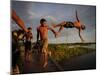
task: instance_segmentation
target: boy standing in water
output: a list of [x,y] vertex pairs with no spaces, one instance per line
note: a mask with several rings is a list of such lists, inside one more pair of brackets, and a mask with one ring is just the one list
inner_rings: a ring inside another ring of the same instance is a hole
[[[40,25],[37,29],[37,43],[39,41],[39,37],[40,35],[40,39],[42,46],[41,45],[41,50],[43,62],[41,63],[44,68],[45,68],[48,62],[48,30],[52,31],[54,33],[55,37],[57,36],[57,32],[47,25],[47,23],[46,19],[42,18],[40,21]],[[41,59],[41,61],[42,61],[42,60]]]
[[23,36],[25,40],[25,58],[26,60],[27,56],[29,56],[31,49],[31,41],[33,37],[32,32],[32,28],[30,26],[28,29],[28,32],[24,34],[26,35]]
[[[17,33],[14,34],[16,35],[12,34],[12,50],[13,50],[12,53],[12,62],[13,66],[12,64],[13,70],[12,68],[13,72],[12,70],[13,75],[19,74],[20,73],[19,66],[17,62],[18,56],[17,58],[18,53],[17,55],[18,51],[17,53],[15,52],[17,47],[17,43],[14,37],[13,36],[16,36],[17,39]],[[28,31],[23,21],[17,14],[14,9],[13,11],[12,9],[11,17],[19,27],[21,27],[26,33]]]

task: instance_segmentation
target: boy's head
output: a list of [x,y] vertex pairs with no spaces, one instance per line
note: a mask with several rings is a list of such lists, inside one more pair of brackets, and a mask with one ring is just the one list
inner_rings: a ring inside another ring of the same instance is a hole
[[40,21],[40,24],[44,26],[48,25],[47,24],[47,23],[46,19],[42,18]]
[[81,25],[81,29],[84,30],[85,30],[85,25]]
[[30,27],[27,28],[29,32],[30,31],[33,29]]

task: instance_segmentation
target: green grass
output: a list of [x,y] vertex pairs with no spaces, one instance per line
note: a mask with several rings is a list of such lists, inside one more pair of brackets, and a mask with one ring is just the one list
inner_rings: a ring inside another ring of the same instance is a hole
[[[81,46],[77,47],[69,48],[69,45],[67,44],[50,44],[49,46],[49,50],[52,52],[51,57],[52,58],[57,61],[63,61],[65,59],[69,59],[74,57],[83,55],[91,52],[95,51],[95,49],[89,48],[80,47],[82,46],[82,44],[80,45],[81,44],[77,44]],[[83,46],[86,46],[87,44],[83,44]],[[74,45],[76,45],[75,43]],[[89,45],[90,44],[88,44],[88,45]]]

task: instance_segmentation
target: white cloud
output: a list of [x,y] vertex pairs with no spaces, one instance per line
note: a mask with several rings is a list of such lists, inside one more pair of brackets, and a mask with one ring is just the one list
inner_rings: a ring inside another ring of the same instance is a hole
[[45,18],[48,18],[52,20],[52,22],[57,22],[57,19],[55,17],[48,15],[49,16],[45,16]]

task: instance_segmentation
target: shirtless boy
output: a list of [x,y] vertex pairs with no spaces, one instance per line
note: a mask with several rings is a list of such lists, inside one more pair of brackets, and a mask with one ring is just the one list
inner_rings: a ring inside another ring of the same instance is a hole
[[[22,28],[26,33],[28,31],[26,27],[24,22],[23,21],[17,14],[14,9],[13,11],[12,9],[11,17],[20,28]],[[12,61],[13,67],[12,65],[13,69],[12,68],[13,72],[12,70],[13,75],[15,75],[19,73],[20,73],[19,67],[17,61],[16,62],[17,58],[16,59],[17,55],[16,57],[17,54],[14,52],[12,52]],[[14,45],[17,43],[14,42],[15,40],[12,36],[12,50],[15,51],[17,46]],[[16,71],[15,72],[15,70],[16,70]]]
[[31,41],[33,37],[32,34],[32,28],[30,26],[28,29],[28,32],[26,33],[25,34],[23,37],[25,40],[25,56],[27,59],[27,56],[29,56],[31,49]]
[[79,36],[82,42],[84,42],[84,40],[81,35],[81,33],[80,35],[81,31],[85,29],[85,25],[82,25],[81,22],[78,17],[77,12],[76,10],[76,17],[77,21],[73,22],[68,21],[64,21],[62,24],[54,25],[53,26],[54,28],[59,27],[60,27],[58,32],[60,33],[62,29],[63,31],[63,28],[77,28],[79,31]]
[[55,37],[57,36],[57,32],[52,29],[52,28],[47,25],[47,23],[46,19],[42,18],[40,21],[40,25],[37,29],[37,41],[38,43],[39,39],[40,36],[40,40],[42,44],[41,50],[43,57],[43,61],[42,66],[45,68],[47,64],[48,60],[48,30],[52,31],[54,33]]

